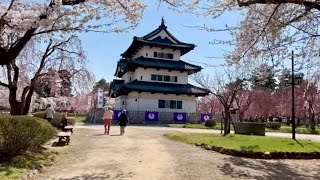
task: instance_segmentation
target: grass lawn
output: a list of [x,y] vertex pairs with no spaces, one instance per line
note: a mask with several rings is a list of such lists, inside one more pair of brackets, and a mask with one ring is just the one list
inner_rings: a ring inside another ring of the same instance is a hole
[[314,142],[310,140],[300,140],[296,141],[288,138],[279,138],[275,137],[244,135],[232,134],[225,136],[219,134],[185,133],[168,133],[164,135],[164,136],[172,140],[183,142],[191,144],[201,143],[211,146],[222,147],[228,149],[238,150],[243,151],[266,152],[320,152],[320,143]]
[[15,157],[9,162],[3,162],[3,164],[2,165],[0,161],[0,180],[14,180],[19,179],[29,171],[29,170],[34,169],[38,169],[42,166],[46,164],[51,163],[54,161],[55,155],[58,153],[51,151],[46,151],[46,150],[39,153],[32,153],[28,152],[21,155]]
[[21,178],[19,177],[27,170],[23,170],[11,167],[5,166],[4,167],[0,165],[0,179],[3,180],[13,180]]
[[[221,125],[219,122],[216,126],[212,127],[207,127],[202,124],[173,124],[169,124],[169,127],[177,128],[181,128],[185,125],[185,128],[205,129],[212,129],[219,130],[221,129]],[[291,133],[292,128],[290,127],[292,126],[282,125],[280,129],[278,130],[277,130],[266,128],[266,132],[278,132],[287,133]],[[310,128],[303,127],[299,127],[297,128],[296,129],[296,133],[303,134],[312,134]],[[320,133],[320,128],[318,127],[316,128],[317,134]],[[235,130],[234,129],[232,125],[231,126],[231,131]]]

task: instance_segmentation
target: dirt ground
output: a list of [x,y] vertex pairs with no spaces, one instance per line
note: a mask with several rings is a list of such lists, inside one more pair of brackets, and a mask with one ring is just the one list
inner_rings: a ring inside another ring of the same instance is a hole
[[100,180],[107,179],[124,180],[128,179],[141,180],[202,180],[225,179],[313,179],[320,179],[320,160],[259,160],[234,157],[206,150],[190,145],[171,141],[164,138],[163,134],[169,130],[167,128],[153,127],[127,127],[125,136],[119,136],[119,128],[113,125],[110,136],[103,135],[103,126],[78,126],[75,130],[71,138],[71,142],[69,146],[53,148],[60,152],[59,158],[52,167],[47,167],[44,171],[31,179],[42,180]]

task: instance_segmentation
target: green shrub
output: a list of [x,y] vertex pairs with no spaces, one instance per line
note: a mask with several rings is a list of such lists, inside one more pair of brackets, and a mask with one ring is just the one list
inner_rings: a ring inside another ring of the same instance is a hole
[[210,119],[206,121],[205,122],[205,126],[208,127],[212,127],[216,126],[217,123],[216,122],[214,119]]
[[[60,127],[61,125],[62,114],[58,113],[54,113],[53,118],[51,121],[51,124],[56,127]],[[41,112],[34,113],[34,115],[32,116],[38,117],[43,119],[47,119],[45,117],[46,112],[45,111],[41,111]],[[67,116],[69,117],[67,117],[68,121],[68,125],[72,125],[74,126],[76,121],[75,118]]]
[[32,151],[37,150],[43,144],[50,140],[56,133],[55,129],[51,126],[48,122],[38,118],[30,116],[0,116],[0,156],[7,157],[12,157],[23,153],[29,150]]
[[31,169],[32,167],[32,165],[29,159],[27,159],[27,157],[22,155],[18,155],[18,156],[13,157],[10,163],[10,165],[12,165],[14,167],[18,168]]
[[265,125],[266,127],[271,129],[278,130],[281,128],[281,124],[277,122],[266,122]]

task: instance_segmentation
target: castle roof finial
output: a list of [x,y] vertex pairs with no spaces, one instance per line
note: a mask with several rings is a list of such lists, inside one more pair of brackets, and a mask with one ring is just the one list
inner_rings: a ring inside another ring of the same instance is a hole
[[160,27],[166,27],[165,24],[164,16],[163,18],[162,16],[161,23]]

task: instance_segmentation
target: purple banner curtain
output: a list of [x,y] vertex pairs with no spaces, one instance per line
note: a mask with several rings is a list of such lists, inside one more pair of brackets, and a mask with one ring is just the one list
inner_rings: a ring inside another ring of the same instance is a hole
[[114,113],[113,120],[118,120],[119,117],[121,113],[121,110],[114,110]]
[[201,121],[202,123],[208,120],[213,118],[213,115],[211,114],[201,114]]
[[152,112],[146,111],[145,114],[145,121],[157,121],[159,120],[158,116],[159,118],[158,114],[160,113],[156,112]]
[[185,123],[187,119],[187,114],[185,113],[176,113],[175,111],[174,116],[174,122],[177,123]]

